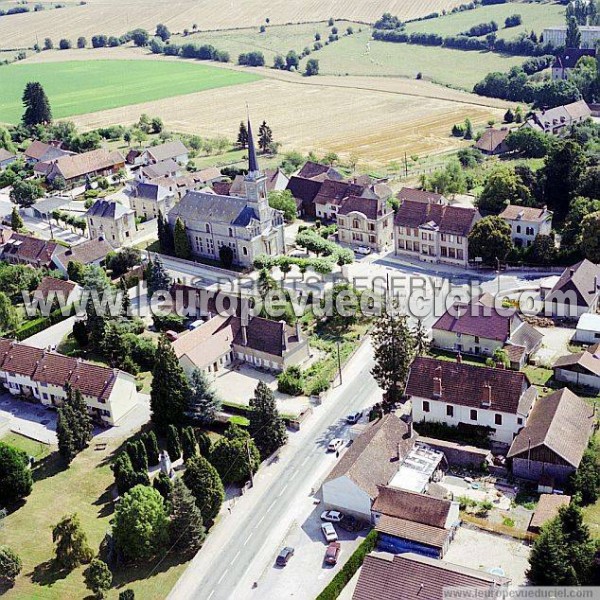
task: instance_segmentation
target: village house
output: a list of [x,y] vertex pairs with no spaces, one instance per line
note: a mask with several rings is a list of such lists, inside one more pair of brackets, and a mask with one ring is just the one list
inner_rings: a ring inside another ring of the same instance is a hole
[[299,215],[304,215],[311,218],[316,218],[316,209],[314,201],[323,183],[322,181],[295,176],[291,176],[286,189],[290,191],[296,202]]
[[192,252],[196,256],[219,261],[221,246],[228,246],[232,250],[234,263],[243,266],[251,266],[258,255],[278,256],[285,253],[284,225],[283,212],[271,208],[268,203],[266,177],[259,167],[249,122],[249,171],[245,178],[246,194],[245,198],[218,195],[212,192],[190,191],[167,214],[172,229],[180,218],[186,227]]
[[410,553],[395,555],[384,553],[372,553],[365,557],[351,600],[442,600],[449,589],[456,588],[467,589],[474,593],[473,587],[479,589],[482,595],[495,595],[508,586],[510,579],[490,573],[452,564],[445,561]]
[[195,369],[199,369],[207,374],[216,375],[228,367],[235,361],[243,362],[255,367],[277,371],[282,371],[290,366],[300,364],[309,358],[308,340],[303,338],[299,324],[294,327],[289,326],[283,321],[275,321],[258,317],[251,317],[246,324],[238,316],[215,315],[197,328],[180,336],[173,344],[174,351],[183,369],[190,375]]
[[327,179],[341,181],[345,178],[342,174],[331,166],[308,160],[301,168],[296,175],[301,178],[323,181]]
[[540,347],[544,335],[522,320],[515,308],[494,307],[494,297],[486,293],[468,303],[457,302],[444,313],[432,326],[432,346],[451,352],[481,356],[492,356],[496,350],[503,349],[508,356],[511,368],[518,370],[524,366],[531,355]]
[[56,300],[61,306],[67,306],[79,300],[83,289],[75,282],[50,276],[44,276],[39,285],[33,293],[32,297],[44,302]]
[[5,149],[0,147],[0,172],[2,171],[11,164],[15,162],[17,158],[15,154]]
[[54,266],[64,275],[68,275],[68,266],[70,262],[79,263],[85,265],[100,265],[105,261],[107,254],[113,250],[112,246],[102,237],[98,237],[67,248],[68,247],[59,246],[54,254],[53,259]]
[[[190,172],[183,175],[175,176],[167,176],[150,179],[146,182],[166,189],[174,195],[176,201],[182,198],[188,191],[197,190],[211,186],[216,186],[222,183],[224,178],[219,169],[215,167],[211,167],[195,172]],[[216,193],[221,193],[214,188]]]
[[591,117],[591,111],[584,99],[570,104],[553,108],[535,111],[525,122],[524,126],[532,128],[543,133],[557,135],[561,134],[568,130],[572,125],[582,122]]
[[400,205],[406,201],[420,202],[428,204],[436,204],[445,205],[449,203],[443,195],[431,191],[406,187],[404,187],[395,195]]
[[153,219],[158,217],[159,212],[166,215],[170,209],[174,206],[175,200],[174,194],[166,188],[154,183],[147,183],[135,181],[124,191],[129,200],[130,207],[135,212],[135,216],[144,220]]
[[499,215],[511,228],[511,237],[515,246],[520,247],[528,247],[532,245],[538,235],[550,235],[552,230],[552,222],[553,212],[549,211],[546,206],[539,208],[521,206],[509,204]]
[[578,468],[593,430],[595,417],[593,407],[566,388],[562,388],[545,397],[539,399],[533,409],[525,426],[514,439],[507,456],[510,461],[513,475],[523,479],[540,481],[544,477],[551,487],[564,485],[574,471]]
[[40,267],[51,268],[54,255],[57,251],[59,245],[54,242],[44,240],[27,235],[14,232],[8,227],[0,226],[0,260],[6,262],[13,264],[28,264],[35,267]]
[[456,427],[470,425],[490,428],[490,440],[509,445],[515,436],[525,425],[531,410],[537,398],[537,388],[533,387],[524,373],[503,369],[483,367],[425,357],[416,357],[411,366],[405,392],[412,405],[412,415],[417,429],[419,422],[437,422]]
[[[276,191],[282,191],[286,189],[289,181],[289,179],[282,170],[278,168],[279,169],[265,169],[266,184],[267,192]],[[231,183],[227,195],[240,197],[244,197],[245,193],[244,175],[237,175]]]
[[138,399],[135,377],[120,370],[92,364],[81,359],[73,358],[29,346],[6,339],[0,339],[0,382],[12,395],[19,396],[29,400],[36,400],[45,406],[55,408],[62,406],[67,396],[66,385],[80,391],[88,407],[88,411],[95,421],[107,426],[113,425],[136,406]]
[[110,151],[103,148],[84,153],[67,156],[63,156],[52,161],[46,173],[46,178],[51,185],[57,177],[62,177],[69,189],[81,184],[92,178],[101,176],[108,177],[112,176],[125,167],[125,160],[122,154],[118,151]]
[[376,251],[380,251],[392,245],[393,233],[393,210],[382,198],[368,198],[356,196],[350,196],[343,200],[337,212],[338,238],[339,242],[343,243],[368,247]]
[[415,492],[384,486],[379,488],[379,492],[372,506],[373,520],[378,535],[377,550],[400,554],[411,552],[434,558],[443,558],[451,542],[460,523],[459,508],[458,502],[441,499]]
[[127,242],[132,240],[136,231],[135,214],[133,210],[122,205],[122,204],[105,200],[96,200],[85,214],[87,225],[87,230],[91,239],[102,238],[106,240],[114,248],[120,247]]
[[344,181],[326,179],[322,184],[314,200],[316,217],[325,221],[336,221],[339,208],[343,201],[350,196],[362,196],[366,188],[362,185]]
[[477,209],[473,208],[413,200],[404,200],[399,207],[395,215],[394,224],[395,254],[416,258],[423,262],[452,264],[462,266],[467,266],[469,261],[468,244],[468,236],[473,226],[481,217]]
[[182,175],[182,167],[172,159],[168,159],[163,161],[142,166],[136,173],[136,180],[143,182],[149,182],[156,179],[163,178],[175,178]]
[[552,80],[567,80],[570,72],[576,67],[578,62],[583,56],[587,56],[595,58],[596,54],[596,50],[591,48],[568,48],[556,56],[552,65]]
[[581,352],[572,353],[559,357],[552,366],[555,380],[580,387],[588,388],[593,390],[600,391],[600,351],[597,344]]
[[30,164],[35,164],[41,162],[47,162],[49,163],[56,160],[61,157],[66,156],[73,155],[74,153],[61,149],[62,143],[57,141],[46,143],[35,139],[24,151],[25,160]]
[[583,344],[596,344],[600,343],[600,314],[584,313],[579,319],[577,324],[575,333],[572,339],[575,342]]
[[506,143],[506,139],[511,131],[506,127],[499,128],[487,127],[473,146],[486,155],[498,155],[506,153],[510,150],[509,149]]
[[185,145],[179,140],[175,140],[154,146],[150,146],[142,151],[140,158],[143,165],[150,165],[159,163],[163,161],[172,160],[179,164],[185,165],[189,159],[189,152]]
[[540,291],[540,298],[544,305],[544,316],[561,317],[576,319],[586,313],[598,313],[600,302],[600,266],[585,259],[574,265],[566,268],[558,278],[550,278],[542,284]]

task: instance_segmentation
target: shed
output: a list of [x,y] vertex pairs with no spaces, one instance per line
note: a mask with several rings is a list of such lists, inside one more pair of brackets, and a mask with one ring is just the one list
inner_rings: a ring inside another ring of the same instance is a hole
[[573,337],[573,341],[579,342],[585,344],[594,344],[600,342],[600,314],[584,313],[579,319],[577,324],[576,331]]
[[542,494],[529,524],[528,530],[533,533],[538,533],[544,524],[558,515],[560,507],[570,505],[571,497],[567,495],[549,494]]

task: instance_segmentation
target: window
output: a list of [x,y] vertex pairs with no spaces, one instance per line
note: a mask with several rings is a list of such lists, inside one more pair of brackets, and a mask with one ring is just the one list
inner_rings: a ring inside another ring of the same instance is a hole
[[375,225],[373,223],[369,223],[368,226],[368,230],[371,231],[375,231]]
[[454,407],[450,405],[447,405],[446,408],[446,415],[450,417],[453,417],[454,415]]
[[43,395],[42,393],[43,399],[48,399],[48,395],[47,393],[43,393]]
[[502,425],[502,415],[500,414],[495,414],[495,424],[498,425]]
[[464,251],[461,249],[457,249],[456,251],[456,255],[457,259],[462,260],[464,260]]
[[230,226],[230,228],[228,228],[229,237],[233,237],[233,230]]
[[415,252],[419,252],[419,242],[414,242],[414,250]]
[[341,226],[345,226],[345,219],[338,217],[338,225]]
[[210,224],[207,223],[205,226],[205,231],[208,233],[210,233]]
[[411,241],[407,241],[406,244],[406,250],[411,251],[413,251],[413,242]]
[[473,409],[471,409],[470,414],[470,419],[473,421],[477,421],[478,413],[477,415],[477,410]]
[[430,412],[430,405],[429,401],[423,401],[423,411],[426,412]]
[[376,243],[376,237],[374,235],[370,235],[368,236],[369,238],[369,242],[372,243]]
[[441,237],[441,241],[447,241],[447,237],[445,233],[444,235],[442,232]]
[[480,341],[480,340],[479,336],[475,336],[474,340],[476,344],[477,342],[477,345]]
[[442,246],[440,248],[440,253],[441,257],[447,257],[447,248],[448,247]]
[[413,229],[413,235],[414,237],[418,237],[418,229]]
[[398,232],[401,236],[402,235],[405,233],[404,228],[405,227],[399,226],[398,228]]
[[519,417],[518,419],[517,417],[517,423],[518,425],[522,425],[523,423],[523,419]]
[[360,227],[360,223],[358,219],[354,219],[352,225],[353,228],[355,229],[359,229]]
[[398,242],[398,248],[401,249],[405,249],[405,241],[401,239],[399,239]]
[[456,252],[454,248],[449,248],[449,258],[454,259],[456,256]]
[[516,226],[516,231],[517,233],[521,233],[521,226],[519,225]]
[[423,232],[421,234],[421,238],[422,240],[426,240],[427,238],[427,233]]

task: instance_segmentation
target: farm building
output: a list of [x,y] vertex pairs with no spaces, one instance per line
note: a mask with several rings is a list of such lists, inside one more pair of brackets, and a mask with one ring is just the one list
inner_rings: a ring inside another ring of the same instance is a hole
[[530,127],[543,133],[557,135],[564,133],[570,127],[591,117],[591,111],[585,100],[581,100],[569,104],[548,109],[542,109],[534,112],[527,120],[523,126]]
[[552,367],[554,372],[554,378],[558,381],[570,383],[576,386],[586,387],[596,390],[600,390],[600,352],[593,353],[588,351],[583,351],[578,353],[570,354],[560,357],[556,360]]
[[503,154],[509,151],[506,140],[510,132],[509,128],[504,127],[499,130],[489,126],[483,133],[474,146],[483,153],[489,155],[496,155]]
[[[567,29],[566,25],[546,27],[543,32],[543,39],[545,43],[551,43],[557,48],[565,46],[566,41]],[[588,26],[584,25],[579,27],[579,31],[581,35],[581,48],[594,48],[596,42],[600,37],[600,26]]]
[[50,184],[58,177],[63,177],[68,189],[84,183],[87,179],[99,176],[112,176],[125,167],[125,159],[119,151],[111,151],[104,149],[99,149],[81,154],[77,154],[70,156],[63,156],[53,161],[46,174],[46,178]]
[[543,525],[558,515],[559,509],[563,506],[568,506],[571,500],[571,497],[567,495],[549,494],[541,494],[537,505],[529,523],[528,530],[533,533],[538,533]]
[[538,481],[542,478],[551,478],[556,486],[562,486],[579,465],[593,430],[594,422],[594,409],[568,389],[564,388],[538,400],[534,407],[525,427],[516,436],[507,455],[512,465],[512,472],[516,477]]
[[579,318],[575,333],[573,337],[573,341],[584,344],[595,344],[600,342],[600,314],[594,314],[586,313]]

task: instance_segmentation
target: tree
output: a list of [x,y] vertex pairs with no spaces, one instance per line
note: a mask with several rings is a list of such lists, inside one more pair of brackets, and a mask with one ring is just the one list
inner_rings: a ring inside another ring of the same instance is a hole
[[202,514],[197,505],[194,496],[181,478],[177,478],[174,483],[171,495],[172,513],[170,527],[170,540],[173,545],[184,552],[196,552],[202,545],[206,536],[206,532],[203,522]]
[[291,69],[297,70],[299,63],[300,59],[298,55],[295,50],[290,50],[287,54],[285,59],[286,65],[286,70],[293,70]]
[[131,489],[137,485],[149,485],[149,478],[146,471],[142,472],[134,470],[129,454],[126,452],[121,452],[116,458],[112,466],[113,471],[118,492],[121,497]]
[[194,431],[192,427],[188,426],[188,427],[183,428],[181,435],[182,446],[183,456],[184,461],[187,461],[192,458],[198,456],[198,448],[196,439]]
[[77,47],[78,49],[82,49],[86,48],[87,44],[87,41],[85,37],[81,36],[82,37],[78,37],[77,42]]
[[23,220],[20,215],[16,206],[13,206],[11,214],[11,229],[16,232],[17,232],[23,228],[24,224]]
[[44,40],[43,50],[50,50],[54,48],[54,46],[53,42],[51,38],[46,37]]
[[19,556],[9,547],[5,545],[0,545],[0,585],[5,586],[12,586],[16,578],[20,573],[22,569],[22,562]]
[[87,587],[94,593],[97,598],[104,598],[106,593],[110,589],[112,582],[112,574],[107,564],[98,558],[94,558],[84,572],[84,577]]
[[545,235],[541,234],[536,236],[531,247],[531,260],[535,263],[543,265],[547,265],[552,264],[556,257],[556,249],[554,235]]
[[263,121],[259,128],[259,132],[258,143],[259,148],[264,154],[268,151],[270,147],[273,142],[273,134],[271,129],[268,125],[266,121]]
[[87,541],[87,537],[82,528],[78,515],[76,513],[62,518],[60,522],[55,525],[52,532],[52,541],[56,544],[55,551],[55,555],[56,561],[61,567],[70,571],[80,565],[90,562],[94,555]]
[[496,266],[499,261],[503,261],[513,247],[511,236],[511,228],[509,224],[498,216],[489,216],[483,218],[475,224],[468,236],[469,250],[469,256],[472,258],[480,257],[484,264]]
[[161,470],[154,479],[152,483],[153,488],[157,490],[161,495],[165,501],[166,505],[170,506],[171,495],[173,488],[173,484],[169,476]]
[[307,61],[305,68],[304,75],[307,76],[313,76],[318,75],[319,71],[319,63],[318,59],[312,58]]
[[600,211],[598,211],[585,216],[581,225],[581,248],[587,259],[598,264],[600,261]]
[[188,461],[182,479],[196,500],[196,505],[200,510],[204,524],[213,521],[218,514],[225,497],[225,489],[217,471],[203,456],[196,456]]
[[57,424],[56,431],[58,443],[59,454],[67,464],[70,464],[77,453],[74,440],[74,436],[71,428],[71,424],[74,419],[72,412],[72,408],[70,405],[66,405],[58,409],[57,414]]
[[234,424],[229,424],[224,436],[215,443],[211,450],[209,460],[219,474],[224,484],[246,482],[250,477],[250,472],[254,473],[258,470],[260,463],[260,453],[254,442],[246,431]]
[[468,140],[472,140],[473,138],[473,131],[472,124],[469,118],[467,118],[466,120],[465,118],[464,129],[464,139]]
[[230,269],[233,263],[234,253],[231,247],[222,244],[219,248],[219,257],[221,265],[226,269]]
[[73,393],[68,393],[66,402],[70,403],[73,410],[74,420],[71,425],[72,429],[75,447],[79,451],[85,449],[92,438],[93,426],[91,418],[89,414],[88,409],[80,389],[76,389]]
[[288,223],[292,223],[295,219],[297,215],[297,209],[296,202],[290,190],[273,190],[268,193],[268,198],[269,206],[272,208],[283,211],[284,220]]
[[134,44],[139,47],[145,47],[148,43],[150,38],[149,34],[145,29],[137,28],[130,32],[130,37]]
[[118,600],[135,600],[135,595],[134,590],[130,589],[126,589],[119,593],[119,595]]
[[156,30],[155,36],[160,38],[163,42],[166,42],[171,36],[171,34],[167,26],[161,23],[157,25]]
[[286,63],[285,59],[281,54],[277,54],[274,59],[274,61],[273,68],[279,70],[284,70],[286,67]]
[[152,430],[147,433],[141,438],[146,450],[149,465],[154,466],[159,463],[159,452],[160,454],[157,438],[155,433]]
[[168,539],[168,519],[164,500],[158,491],[148,486],[138,485],[125,494],[116,508],[113,527],[113,532],[115,544],[126,560],[139,560],[153,557],[165,544]]
[[247,147],[248,143],[248,132],[246,124],[243,120],[242,122],[241,120],[238,132],[237,141],[238,146],[243,149]]
[[17,309],[12,301],[6,293],[0,291],[0,332],[11,332],[19,326],[20,320],[19,314]]
[[573,501],[571,504],[560,508],[558,516],[543,526],[539,537],[535,540],[529,559],[530,567],[526,574],[532,585],[555,586],[582,586],[592,584],[595,545],[590,535],[588,526],[584,524],[581,508]]
[[184,372],[178,361],[171,344],[165,336],[160,338],[156,354],[156,362],[152,372],[153,378],[150,397],[151,415],[152,420],[160,431],[165,431],[169,424],[179,424],[183,422],[185,412],[188,406],[188,399],[190,395],[190,388]]
[[506,143],[509,150],[515,151],[527,158],[541,158],[546,156],[551,145],[551,140],[550,136],[544,133],[528,127],[521,127],[510,132],[506,139]]
[[148,472],[148,459],[145,447],[141,440],[127,442],[125,449],[131,460],[131,463],[135,471],[141,471]]
[[260,380],[255,390],[254,396],[250,400],[249,404],[252,409],[249,415],[249,421],[248,430],[256,445],[260,452],[261,457],[265,459],[287,442],[287,433],[285,425],[278,412],[274,395],[272,390],[263,382]]
[[583,505],[587,505],[594,504],[600,497],[600,444],[592,438],[583,456],[579,466],[570,478],[569,487],[572,492],[580,497]]
[[35,201],[44,195],[44,191],[41,185],[38,181],[30,180],[22,180],[14,182],[10,195],[10,200],[16,204],[23,208],[27,208],[35,204]]
[[175,425],[169,425],[167,432],[167,451],[170,457],[173,461],[177,460],[181,457],[182,453],[182,446],[180,440],[179,433]]
[[211,451],[212,443],[210,438],[208,434],[199,429],[196,429],[195,432],[200,454],[205,457],[208,457]]
[[565,44],[565,48],[574,49],[580,48],[581,44],[581,34],[577,22],[576,18],[572,16],[568,19]]
[[374,351],[375,365],[371,371],[373,376],[386,395],[386,404],[390,406],[399,401],[402,395],[409,372],[409,368],[415,353],[415,341],[409,328],[406,316],[399,313],[396,305],[392,302],[388,308],[376,323],[372,336],[372,340]]
[[62,50],[72,49],[72,44],[71,40],[64,38],[62,38],[59,42],[59,49]]
[[52,122],[52,114],[50,104],[46,94],[42,86],[39,82],[31,82],[26,84],[22,98],[25,111],[22,117],[22,122],[25,126],[30,127],[40,124],[46,124]]
[[514,122],[514,118],[515,118],[514,114],[511,108],[509,108],[504,115],[503,119],[505,123],[509,124]]
[[174,230],[174,247],[175,255],[180,258],[187,259],[191,258],[191,245],[186,231],[186,227],[181,218],[178,217],[175,223]]
[[165,269],[159,256],[155,256],[154,258],[149,258],[148,264],[147,264],[145,276],[148,290],[148,297],[158,291],[168,291],[171,286],[171,280]]
[[430,346],[430,341],[425,328],[421,319],[418,319],[416,325],[412,331],[412,335],[414,340],[414,350],[416,356],[421,356],[426,355],[428,351]]
[[32,487],[32,477],[28,457],[26,453],[3,442],[0,442],[0,507],[6,507],[26,497],[31,493]]
[[483,189],[477,203],[479,209],[486,213],[493,214],[498,214],[503,210],[507,203],[518,204],[528,203],[531,199],[531,193],[512,168],[502,165],[494,169],[488,176],[485,181]]

